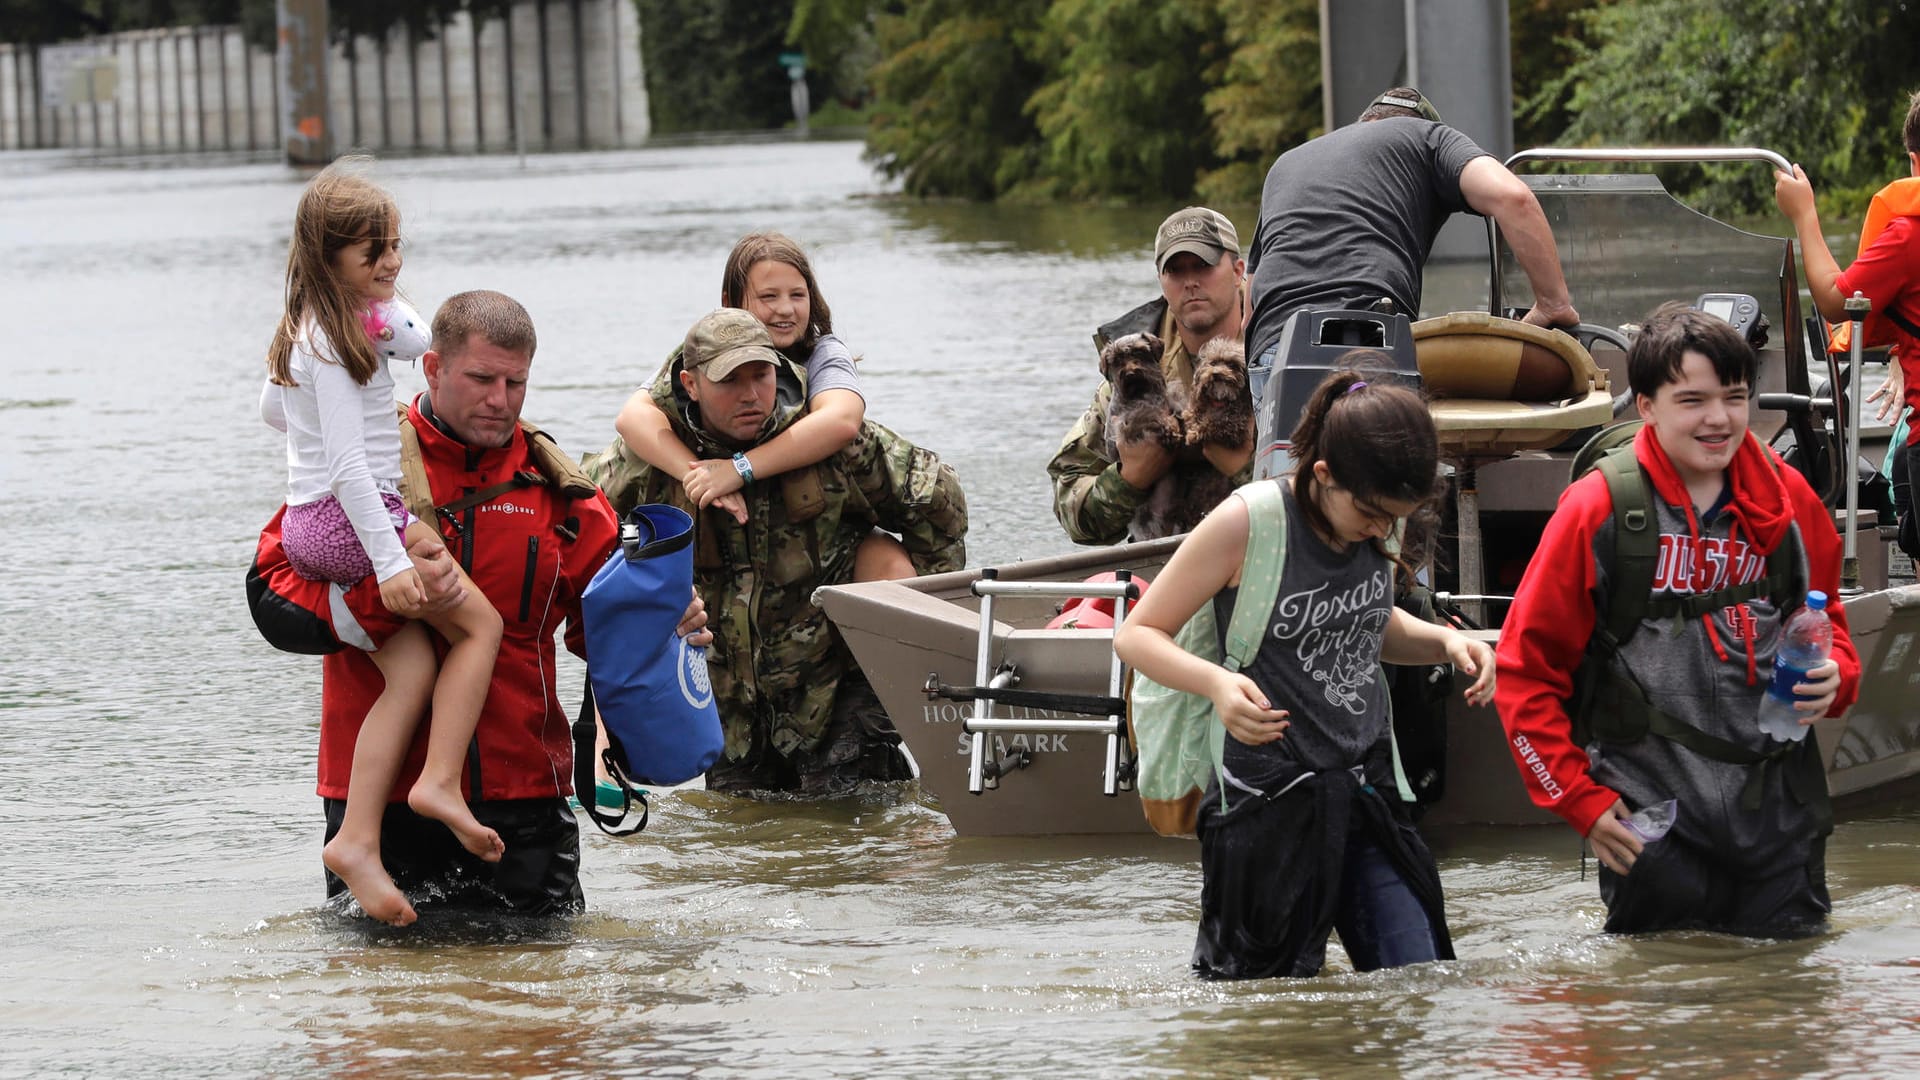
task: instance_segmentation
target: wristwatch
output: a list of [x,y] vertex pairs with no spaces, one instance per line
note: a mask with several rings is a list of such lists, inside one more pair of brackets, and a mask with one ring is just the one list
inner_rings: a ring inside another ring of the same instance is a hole
[[743,452],[736,452],[732,458],[733,466],[744,483],[752,483],[754,479],[754,473],[749,460]]

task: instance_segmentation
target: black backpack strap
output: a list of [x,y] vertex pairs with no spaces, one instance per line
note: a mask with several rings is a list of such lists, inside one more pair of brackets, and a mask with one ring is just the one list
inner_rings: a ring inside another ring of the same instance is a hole
[[[535,470],[522,470],[516,472],[507,480],[473,492],[435,508],[435,512],[445,521],[459,527],[459,515],[476,506],[483,505],[504,494],[528,487],[543,485],[550,486],[560,498],[567,500],[570,511],[572,502],[576,497],[570,489]],[[554,527],[555,531],[568,542],[577,541],[580,522],[577,514],[570,513]]]
[[[1612,506],[1613,536],[1606,618],[1596,624],[1586,653],[1575,675],[1573,696],[1567,705],[1575,744],[1585,747],[1594,737],[1596,711],[1612,711],[1597,704],[1601,684],[1613,680],[1610,670],[1614,656],[1636,632],[1649,611],[1659,549],[1659,534],[1650,481],[1634,456],[1634,444],[1630,441],[1604,453],[1594,464],[1606,482]],[[1616,716],[1603,717],[1603,726],[1615,726]]]
[[[1791,610],[1778,600],[1783,596],[1802,602],[1808,585],[1798,526],[1788,529],[1787,542],[1768,556],[1768,575],[1758,580],[1706,593],[1652,598],[1653,571],[1658,559],[1658,531],[1653,528],[1643,549],[1636,538],[1633,559],[1645,558],[1645,588],[1633,594],[1645,596],[1633,627],[1615,630],[1617,641],[1622,644],[1642,619],[1675,617],[1684,621],[1718,609],[1742,603],[1763,596],[1774,598],[1784,618]],[[1623,550],[1619,496],[1624,492],[1634,494],[1628,487],[1614,488],[1612,471],[1608,473],[1610,490],[1616,495],[1615,507],[1616,533],[1616,567],[1628,554]],[[1644,472],[1637,470],[1638,494],[1646,500],[1648,520],[1652,521],[1654,512]],[[1783,475],[1783,466],[1774,454],[1768,452],[1764,457],[1777,475]],[[1627,570],[1620,570],[1621,580],[1632,580]],[[1619,600],[1618,586],[1612,599]],[[1601,468],[1608,468],[1606,460],[1601,461]],[[1637,564],[1629,570],[1639,573]]]
[[1600,737],[1605,741],[1632,742],[1650,735],[1663,738],[1711,760],[1754,767],[1742,789],[1740,805],[1747,813],[1758,812],[1767,776],[1776,769],[1782,770],[1790,794],[1799,803],[1810,808],[1822,836],[1832,831],[1832,810],[1815,738],[1779,745],[1767,751],[1754,751],[1710,734],[1656,707],[1630,672],[1620,676],[1596,680],[1591,703],[1607,717]]
[[[1765,752],[1753,751],[1709,734],[1659,709],[1647,702],[1648,733],[1666,739],[1708,759],[1744,766],[1755,766],[1743,787],[1740,802],[1742,809],[1749,813],[1759,812],[1766,778],[1772,770],[1783,767],[1782,763],[1802,755],[1807,740],[1785,743]],[[1830,830],[1831,811],[1823,790],[1814,799],[1796,783],[1789,783],[1790,792],[1800,803],[1813,805],[1816,817],[1827,822]]]
[[[1788,566],[1773,567],[1774,560],[1770,556],[1768,576],[1744,584],[1730,586],[1709,592],[1648,598],[1645,615],[1656,619],[1670,617],[1685,621],[1722,608],[1744,603],[1762,596],[1773,597],[1800,595],[1792,587],[1801,575]],[[1799,561],[1797,555],[1791,561],[1796,568]]]
[[470,493],[460,498],[438,506],[435,511],[444,517],[452,518],[473,507],[481,505],[509,492],[546,483],[545,478],[535,470],[522,470],[515,473],[507,480]]
[[1613,510],[1614,536],[1608,616],[1604,627],[1610,650],[1616,650],[1634,635],[1648,611],[1659,552],[1659,531],[1650,482],[1634,455],[1631,442],[1606,453],[1596,465],[1607,483]]
[[519,422],[533,468],[518,470],[507,480],[473,492],[439,506],[431,506],[430,493],[416,430],[412,426],[407,405],[400,403],[403,478],[402,491],[416,517],[437,519],[459,527],[458,515],[509,492],[537,485],[546,485],[567,502],[568,514],[553,528],[567,542],[577,541],[580,524],[579,515],[571,512],[573,502],[598,494],[598,489],[577,462],[566,456],[546,432],[523,419]]
[[[574,747],[574,778],[575,796],[581,807],[600,829],[609,836],[622,837],[638,833],[646,827],[650,811],[646,792],[632,787],[609,755],[609,773],[624,795],[623,805],[618,814],[605,814],[598,806],[597,783],[593,766],[597,729],[591,680],[585,680],[582,705],[572,727]],[[637,820],[627,825],[620,825],[632,811],[636,802],[639,808]]]

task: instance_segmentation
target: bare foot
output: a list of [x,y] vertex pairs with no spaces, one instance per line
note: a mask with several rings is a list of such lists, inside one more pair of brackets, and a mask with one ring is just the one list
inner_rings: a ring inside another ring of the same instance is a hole
[[380,861],[377,850],[344,843],[338,836],[323,847],[323,864],[345,882],[355,899],[370,917],[395,926],[406,926],[416,921],[416,912],[402,892],[396,887]]
[[498,862],[504,854],[504,844],[496,831],[481,824],[474,816],[457,788],[451,790],[419,781],[410,789],[407,802],[415,812],[446,824],[467,850],[487,862]]

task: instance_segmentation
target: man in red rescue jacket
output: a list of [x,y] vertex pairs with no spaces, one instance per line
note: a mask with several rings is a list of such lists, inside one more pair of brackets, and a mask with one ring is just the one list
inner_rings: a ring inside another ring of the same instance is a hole
[[[1845,710],[1857,693],[1859,666],[1839,597],[1840,545],[1830,514],[1801,475],[1746,430],[1756,356],[1733,328],[1714,316],[1671,303],[1651,314],[1628,354],[1629,381],[1643,421],[1630,454],[1584,475],[1567,489],[1548,524],[1500,633],[1495,702],[1524,783],[1534,803],[1559,815],[1590,841],[1603,866],[1598,876],[1610,933],[1690,927],[1762,936],[1789,936],[1817,930],[1830,908],[1824,873],[1824,842],[1832,827],[1824,771],[1815,738],[1782,743],[1759,730],[1757,716],[1786,620],[1802,606],[1809,588],[1827,592],[1834,629],[1833,652],[1797,685],[1801,725]],[[1671,829],[1659,839],[1644,839],[1625,819],[1669,800],[1678,804]],[[1641,508],[1617,515],[1608,470],[1640,475]],[[1637,589],[1618,530],[1652,527]]]
[[[396,884],[419,904],[440,901],[550,916],[581,910],[578,827],[568,803],[572,773],[571,726],[556,689],[554,632],[565,622],[567,648],[583,655],[579,596],[617,542],[617,522],[604,496],[589,485],[562,489],[543,473],[520,413],[537,338],[524,307],[501,293],[478,291],[451,296],[434,316],[432,349],[421,360],[430,391],[416,399],[403,422],[417,436],[420,461],[433,504],[446,551],[412,551],[433,603],[448,604],[457,582],[446,561],[450,552],[502,614],[504,632],[489,693],[466,759],[466,795],[476,818],[500,833],[506,851],[498,864],[484,863],[466,851],[443,825],[414,814],[403,801],[424,756],[426,725],[421,725],[382,825],[382,857]],[[382,685],[365,651],[380,644],[403,623],[384,608],[371,577],[348,590],[303,578],[289,567],[280,545],[280,513],[264,530],[247,586],[256,621],[271,643],[289,651],[324,652],[318,784],[330,838],[340,825],[358,729]],[[704,609],[696,598],[679,628],[698,645],[707,642]],[[328,874],[328,895],[341,893],[344,883]]]

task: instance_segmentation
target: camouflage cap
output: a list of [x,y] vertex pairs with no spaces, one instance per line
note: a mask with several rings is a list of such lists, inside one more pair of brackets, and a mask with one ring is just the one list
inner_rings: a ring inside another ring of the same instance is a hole
[[1426,96],[1415,88],[1405,87],[1388,90],[1377,97],[1369,104],[1369,110],[1374,106],[1389,106],[1409,111],[1421,118],[1437,123],[1442,122],[1440,115]]
[[780,358],[764,325],[748,311],[736,308],[719,308],[701,317],[688,332],[684,340],[681,362],[684,370],[702,369],[708,380],[722,381],[742,365],[753,362],[777,363]]
[[1166,263],[1173,255],[1184,252],[1194,253],[1210,266],[1217,265],[1223,253],[1230,252],[1237,257],[1242,253],[1234,225],[1224,215],[1206,207],[1188,207],[1171,214],[1159,227],[1155,244],[1155,263],[1157,272],[1164,272]]

